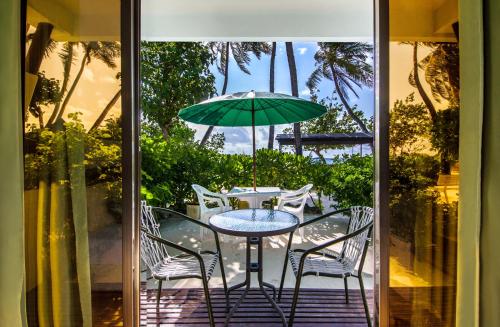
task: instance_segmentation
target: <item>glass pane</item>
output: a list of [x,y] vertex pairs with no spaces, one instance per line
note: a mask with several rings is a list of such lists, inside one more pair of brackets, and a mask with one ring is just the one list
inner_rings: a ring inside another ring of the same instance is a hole
[[43,1],[29,0],[27,10],[26,42],[25,125],[24,147],[25,165],[25,204],[26,286],[28,321],[30,326],[83,326],[122,325],[122,267],[121,148],[120,53],[120,4],[117,0],[103,1],[53,0]]
[[391,37],[390,50],[390,280],[390,322],[392,326],[454,326],[456,283],[456,265],[459,164],[458,159],[459,93],[459,61],[457,37],[457,1],[441,1],[439,6],[424,5],[418,0],[404,2],[404,6],[391,1],[390,33]]
[[[239,285],[231,295],[233,299],[250,280],[250,269],[255,273],[262,266],[264,276],[260,281],[279,287],[281,282],[289,302],[280,304],[285,311],[290,310],[291,298],[296,281],[293,268],[298,269],[299,257],[286,257],[289,232],[295,229],[297,221],[304,222],[337,210],[360,206],[365,207],[331,215],[294,233],[292,249],[309,249],[355,231],[372,219],[373,189],[373,158],[370,145],[373,113],[372,64],[373,48],[371,43],[339,42],[230,42],[226,41],[192,42],[143,41],[141,45],[141,132],[142,210],[141,225],[150,232],[189,251],[219,250],[223,258],[212,262],[210,284],[217,324],[223,323],[224,302],[221,298],[226,276],[229,287]],[[310,277],[302,279],[302,288],[315,289],[314,294],[304,291],[297,321],[363,324],[367,321],[363,299],[364,294],[372,309],[373,279],[373,253],[366,230],[346,242],[327,245],[311,256],[304,273]],[[141,270],[141,309],[147,318],[161,324],[189,324],[196,320],[208,324],[207,311],[177,308],[183,299],[192,298],[186,306],[204,307],[197,299],[203,299],[201,280],[187,277],[199,271],[198,263],[193,256],[176,258],[179,249],[163,245],[142,233],[141,238],[141,257],[144,263]],[[260,309],[269,305],[263,296],[257,301],[245,300],[246,310],[237,312],[230,322],[237,324],[254,324],[258,321],[279,322],[276,312]],[[281,123],[302,116],[303,155],[297,154],[291,142],[282,144],[280,136],[291,137],[294,125]],[[249,98],[253,101],[256,122],[263,115],[270,124],[277,120],[273,136],[269,126],[256,126],[257,134],[253,137]],[[246,238],[262,237],[262,253],[255,247],[245,255]],[[220,235],[220,244],[209,230],[202,230],[192,221],[210,224]],[[256,190],[253,189],[252,141],[256,142],[255,161]],[[312,119],[304,118],[319,107],[324,107],[324,116]],[[343,79],[348,71],[354,75],[336,85],[329,74]],[[224,120],[239,121],[245,125],[225,126]],[[302,305],[307,301],[323,303],[324,307]],[[259,222],[260,215],[267,215],[274,212],[266,223]],[[259,284],[254,280],[251,292],[257,296]],[[211,135],[208,125],[219,119]],[[352,299],[346,306],[346,291]],[[360,78],[360,85],[348,79]],[[260,90],[247,97],[248,90]],[[341,301],[328,302],[333,296]],[[282,216],[273,209],[287,212]]]

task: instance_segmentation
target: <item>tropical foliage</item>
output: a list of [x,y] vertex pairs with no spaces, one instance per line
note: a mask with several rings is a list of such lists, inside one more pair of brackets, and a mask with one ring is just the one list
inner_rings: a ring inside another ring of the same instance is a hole
[[[220,95],[224,95],[226,94],[229,77],[229,63],[232,57],[240,70],[246,74],[250,75],[251,73],[247,67],[250,64],[251,60],[250,54],[252,54],[258,59],[260,59],[262,54],[268,54],[272,51],[267,42],[209,42],[208,45],[212,53],[217,59],[217,68],[220,74],[224,75],[224,80]],[[204,145],[208,142],[214,127],[210,125],[200,143]]]
[[[193,183],[201,184],[214,191],[219,191],[224,187],[227,191],[234,186],[251,185],[252,181],[251,168],[253,159],[247,155],[221,153],[218,147],[207,148],[194,141],[194,132],[185,126],[177,125],[166,143],[158,129],[153,126],[148,125],[144,128],[141,138],[142,168],[142,196],[155,205],[171,206],[179,210],[185,210],[186,203],[196,201],[191,187]],[[372,200],[373,170],[372,156],[339,157],[330,165],[314,160],[310,157],[297,156],[290,153],[282,153],[275,150],[262,149],[257,151],[257,185],[277,186],[284,189],[297,189],[308,183],[313,183],[317,192],[330,196],[338,201],[338,206],[366,204],[371,206]]]
[[141,51],[141,106],[144,116],[148,121],[156,123],[161,130],[165,139],[168,139],[170,131],[178,120],[177,114],[179,110],[187,106],[194,104],[215,94],[215,78],[208,68],[214,62],[215,56],[209,50],[208,46],[198,42],[142,42]]
[[425,142],[430,136],[431,123],[427,109],[423,103],[416,103],[413,92],[403,100],[396,100],[390,114],[390,121],[389,142],[392,155],[397,155],[405,153],[423,151],[427,145]]
[[319,82],[324,78],[333,82],[335,90],[343,105],[351,117],[359,126],[363,132],[370,132],[365,123],[357,116],[349,103],[350,94],[358,97],[358,90],[365,86],[370,88],[373,84],[373,69],[371,65],[368,61],[373,52],[373,47],[365,43],[353,43],[345,42],[333,43],[319,42],[319,49],[314,56],[316,63],[316,67],[309,78],[307,85],[312,93],[317,89]]

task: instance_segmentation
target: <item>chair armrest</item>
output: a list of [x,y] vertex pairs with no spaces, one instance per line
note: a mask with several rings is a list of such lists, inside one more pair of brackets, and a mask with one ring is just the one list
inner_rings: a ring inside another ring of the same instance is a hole
[[351,233],[347,234],[343,236],[319,245],[304,251],[304,253],[303,257],[306,257],[308,255],[313,254],[325,248],[338,243],[343,242],[364,232],[368,229],[370,230],[369,233],[370,234],[373,224],[373,222],[371,222]]
[[166,212],[166,213],[178,216],[190,222],[200,226],[200,227],[208,229],[214,234],[214,236],[216,243],[217,250],[220,254],[220,251],[221,253],[219,240],[218,233],[214,230],[207,224],[198,220],[192,219],[192,218],[188,216],[170,209],[158,207],[152,207],[153,210],[157,210]]
[[325,214],[314,218],[305,222],[300,224],[298,228],[301,228],[308,225],[312,224],[329,217],[333,215],[343,213],[348,212],[352,209],[348,208],[345,208],[347,209],[342,209],[328,213]]
[[293,196],[280,198],[280,203],[286,203],[301,200],[308,195],[306,194],[308,193],[304,193],[297,196]]
[[327,247],[347,240],[364,232],[368,229],[370,234],[373,226],[373,222],[371,222],[366,225],[362,227],[351,233],[330,241],[324,243],[318,246],[311,248],[307,250],[299,249],[293,251],[298,252],[303,252],[303,253],[300,259],[299,265],[299,269],[296,275],[302,275],[303,270],[304,266],[305,260],[308,256],[312,254],[317,254],[321,250]]
[[209,229],[213,231],[209,225],[205,223],[198,220],[196,220],[186,215],[170,209],[158,207],[151,207],[153,210],[162,211],[168,214],[174,215],[187,220],[204,228],[205,228]]
[[317,222],[321,220],[329,217],[333,215],[350,211],[350,208],[346,208],[348,209],[343,209],[331,212],[314,218],[310,220],[300,224],[296,230],[290,233],[290,235],[288,243],[288,249],[290,249],[293,236],[293,235],[297,229],[298,230],[298,229],[303,227]]
[[212,192],[210,191],[205,191],[201,194],[205,195],[209,195],[207,196],[218,198],[225,199],[228,197],[225,194]]
[[143,233],[149,238],[155,241],[176,249],[180,251],[191,255],[194,256],[203,262],[203,260],[200,254],[190,249],[184,247],[175,243],[162,238],[152,234],[148,232],[146,228],[142,227],[141,228],[141,232]]
[[225,194],[210,192],[211,191],[206,191],[200,194],[204,201],[205,200],[210,201],[214,201],[221,207],[229,206],[229,202],[228,198]]

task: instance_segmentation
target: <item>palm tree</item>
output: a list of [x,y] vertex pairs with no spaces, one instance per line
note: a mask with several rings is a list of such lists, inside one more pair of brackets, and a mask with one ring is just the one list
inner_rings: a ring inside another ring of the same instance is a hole
[[319,49],[315,55],[316,67],[308,80],[307,85],[311,90],[315,89],[323,77],[334,82],[335,89],[343,105],[350,116],[356,122],[363,132],[369,133],[367,126],[359,116],[354,111],[349,103],[349,92],[358,97],[355,87],[360,89],[364,86],[372,87],[373,83],[373,70],[371,65],[367,62],[369,55],[373,53],[373,47],[366,43],[329,43],[319,42]]
[[[250,53],[254,54],[260,60],[262,53],[266,54],[270,54],[270,48],[268,42],[209,42],[208,44],[212,52],[218,56],[217,65],[218,71],[224,76],[224,80],[221,95],[226,95],[229,75],[229,62],[231,58],[235,60],[240,70],[249,75],[251,74],[247,67],[247,66],[251,61]],[[210,126],[206,132],[201,142],[201,145],[205,145],[209,138],[212,132],[214,127]]]
[[58,100],[53,111],[48,121],[48,125],[52,124],[56,117],[61,105],[61,100],[66,92],[68,85],[70,75],[72,66],[74,62],[75,58],[74,48],[75,44],[74,42],[66,42],[62,47],[61,51],[59,55],[63,65],[63,80],[58,96],[59,102]]
[[[454,43],[423,43],[423,45],[429,47],[433,50],[418,63],[418,68],[423,68],[425,75],[425,80],[431,88],[432,95],[435,101],[439,102],[443,99],[449,101],[451,106],[458,106],[459,102],[459,51],[458,44]],[[414,75],[415,67],[410,76],[409,81],[412,86],[417,87]],[[416,49],[419,45],[414,43],[414,64],[418,59],[415,54]]]
[[[292,42],[285,42],[288,62],[290,77],[292,96],[299,97],[298,90],[297,72],[296,65],[294,55],[293,46]],[[296,155],[302,155],[302,144],[300,127],[300,123],[293,123],[293,129],[295,148]]]
[[[84,54],[80,64],[80,67],[75,78],[64,99],[60,105],[57,105],[48,122],[49,125],[62,118],[65,111],[66,107],[78,84],[85,68],[91,61],[94,58],[101,61],[111,68],[116,68],[116,64],[115,60],[120,56],[120,45],[116,42],[111,42],[91,41],[93,42],[72,43],[67,46],[72,47],[79,45],[83,46]],[[67,75],[69,79],[69,69],[71,66],[73,57],[69,55],[67,61],[63,57],[63,62],[65,66],[65,80]],[[65,86],[63,81],[62,94],[65,90]],[[66,70],[66,65],[68,65],[68,70]]]
[[419,42],[413,42],[413,68],[409,76],[409,83],[417,89],[422,99],[428,110],[432,120],[434,124],[438,116],[437,115],[436,109],[430,98],[425,91],[422,84],[420,80],[419,71],[421,67],[418,58],[418,52]]
[[[275,69],[276,47],[276,42],[272,42],[271,54],[270,63],[269,91],[274,94],[275,80]],[[268,149],[272,150],[274,145],[273,146],[274,140],[274,125],[270,125],[269,129],[268,148]]]

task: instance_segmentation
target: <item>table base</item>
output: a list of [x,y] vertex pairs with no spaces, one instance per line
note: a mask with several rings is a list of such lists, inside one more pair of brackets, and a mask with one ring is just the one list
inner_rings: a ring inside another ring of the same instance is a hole
[[[263,281],[263,266],[262,241],[262,237],[248,237],[246,244],[246,274],[245,281],[239,284],[233,286],[228,289],[228,294],[233,290],[245,287],[242,295],[231,309],[226,318],[225,325],[227,326],[231,317],[237,310],[240,305],[243,301],[251,287],[251,272],[258,272],[258,283],[261,291],[274,308],[279,314],[283,323],[283,326],[287,326],[286,318],[283,312],[276,302],[276,287]],[[251,245],[255,245],[257,247],[258,257],[257,262],[251,262]],[[270,288],[273,293],[272,297],[269,295],[264,287]]]

